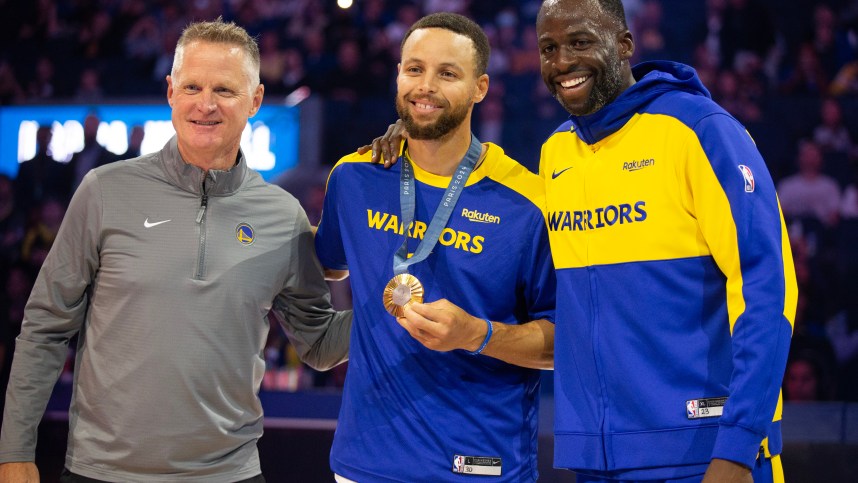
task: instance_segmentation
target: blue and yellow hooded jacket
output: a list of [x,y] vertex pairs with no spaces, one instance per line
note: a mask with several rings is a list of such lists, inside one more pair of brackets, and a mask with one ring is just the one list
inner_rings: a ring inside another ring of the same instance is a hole
[[792,255],[774,186],[764,162],[744,126],[713,102],[692,68],[672,62],[650,62],[632,69],[637,82],[596,114],[570,118],[543,144],[540,171],[546,183],[549,232],[558,283],[555,365],[555,466],[590,473],[639,478],[670,478],[700,472],[713,456],[752,466],[761,451],[767,456],[781,452],[779,393],[792,330],[797,294]]

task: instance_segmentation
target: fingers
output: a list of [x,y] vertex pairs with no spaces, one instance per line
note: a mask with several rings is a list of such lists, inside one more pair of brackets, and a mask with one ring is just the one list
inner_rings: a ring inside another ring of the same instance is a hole
[[358,154],[364,154],[367,150],[371,149],[372,152],[370,162],[376,164],[382,162],[387,169],[395,163],[395,159],[398,155],[398,143],[394,148],[392,141],[388,139],[390,128],[384,136],[376,138],[372,141],[371,145],[363,146],[358,150]]
[[389,126],[387,131],[382,138],[381,148],[382,150],[384,164],[387,169],[395,163],[395,158],[397,158],[399,153],[399,148],[401,137],[395,133],[396,129],[394,124]]
[[383,137],[387,142],[387,150],[385,160],[385,167],[389,167],[396,163],[399,155],[399,149],[403,139],[407,136],[402,120],[398,119],[395,123],[389,126],[387,131]]
[[449,323],[463,312],[459,307],[445,299],[439,299],[431,302],[420,304],[412,304],[413,311],[434,322]]
[[373,163],[379,163],[381,160],[381,150],[382,138],[379,137],[374,139],[371,144],[371,148],[372,152],[370,161]]
[[437,343],[437,339],[428,327],[431,322],[407,308],[406,308],[404,317],[397,317],[396,320],[409,334],[413,338],[428,348],[434,349]]
[[444,320],[444,314],[440,313],[437,308],[429,307],[425,304],[410,304],[405,310],[405,318],[410,328],[410,332],[415,333],[424,340],[436,340],[444,337],[447,330],[447,325]]
[[392,166],[396,163],[398,157],[398,153],[395,155],[392,153],[396,152],[390,143],[385,143],[384,158],[384,165],[386,169]]
[[432,330],[432,325],[436,325],[431,318],[432,310],[431,308],[427,308],[425,304],[420,304],[414,303],[407,306],[404,311],[404,318],[410,327],[411,327],[415,330],[421,330],[425,332]]
[[383,163],[385,168],[389,168],[397,162],[399,154],[399,150],[402,140],[407,137],[407,133],[401,120],[397,120],[396,123],[389,125],[384,135],[374,139],[370,145],[361,146],[358,150],[358,154],[363,154],[370,150],[372,151],[370,161],[373,163]]
[[414,328],[410,321],[405,317],[396,317],[396,320],[412,337],[417,338],[416,335],[418,335],[418,329]]

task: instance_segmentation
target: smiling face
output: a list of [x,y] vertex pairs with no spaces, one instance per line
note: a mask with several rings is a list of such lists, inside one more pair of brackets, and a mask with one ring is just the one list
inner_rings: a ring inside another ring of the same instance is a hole
[[634,82],[628,60],[634,52],[633,38],[620,20],[605,11],[597,0],[548,0],[542,6],[536,24],[543,80],[551,93],[569,113],[578,116],[594,113],[615,99]]
[[172,109],[172,122],[177,134],[179,151],[186,162],[204,169],[228,169],[234,165],[243,131],[249,118],[256,114],[261,104],[264,92],[246,52],[236,45],[203,41],[195,41],[185,45],[180,64],[174,67],[173,75],[167,77],[168,88],[167,93],[168,101]]
[[397,82],[396,109],[411,139],[433,140],[443,138],[461,126],[470,129],[470,117],[474,103],[482,100],[488,90],[488,75],[476,76],[475,60],[476,54],[472,41],[467,37],[442,28],[425,28],[414,31],[404,44]]

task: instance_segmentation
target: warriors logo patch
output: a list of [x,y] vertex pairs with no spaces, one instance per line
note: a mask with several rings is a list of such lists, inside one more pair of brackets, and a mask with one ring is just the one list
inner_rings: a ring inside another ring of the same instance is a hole
[[241,244],[245,245],[249,245],[253,243],[255,239],[255,234],[253,228],[249,224],[245,223],[240,223],[236,228],[236,238]]

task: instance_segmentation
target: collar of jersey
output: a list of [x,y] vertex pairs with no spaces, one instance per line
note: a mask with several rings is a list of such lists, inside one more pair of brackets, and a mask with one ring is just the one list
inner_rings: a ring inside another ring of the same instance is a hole
[[[161,159],[167,176],[172,184],[188,192],[200,195],[220,196],[231,195],[240,189],[249,171],[243,152],[239,149],[236,165],[227,170],[211,170],[207,172],[196,166],[186,163],[182,158],[178,149],[177,138],[175,134],[161,151]],[[205,185],[205,193],[201,192]]]
[[[443,189],[447,188],[453,176],[442,176],[434,174],[422,169],[411,158],[406,148],[405,155],[411,163],[415,175],[415,179],[425,184]],[[469,176],[465,186],[470,186],[478,182],[488,175],[490,162],[489,160],[493,153],[489,144],[484,143],[485,151],[480,159],[477,166]]]

